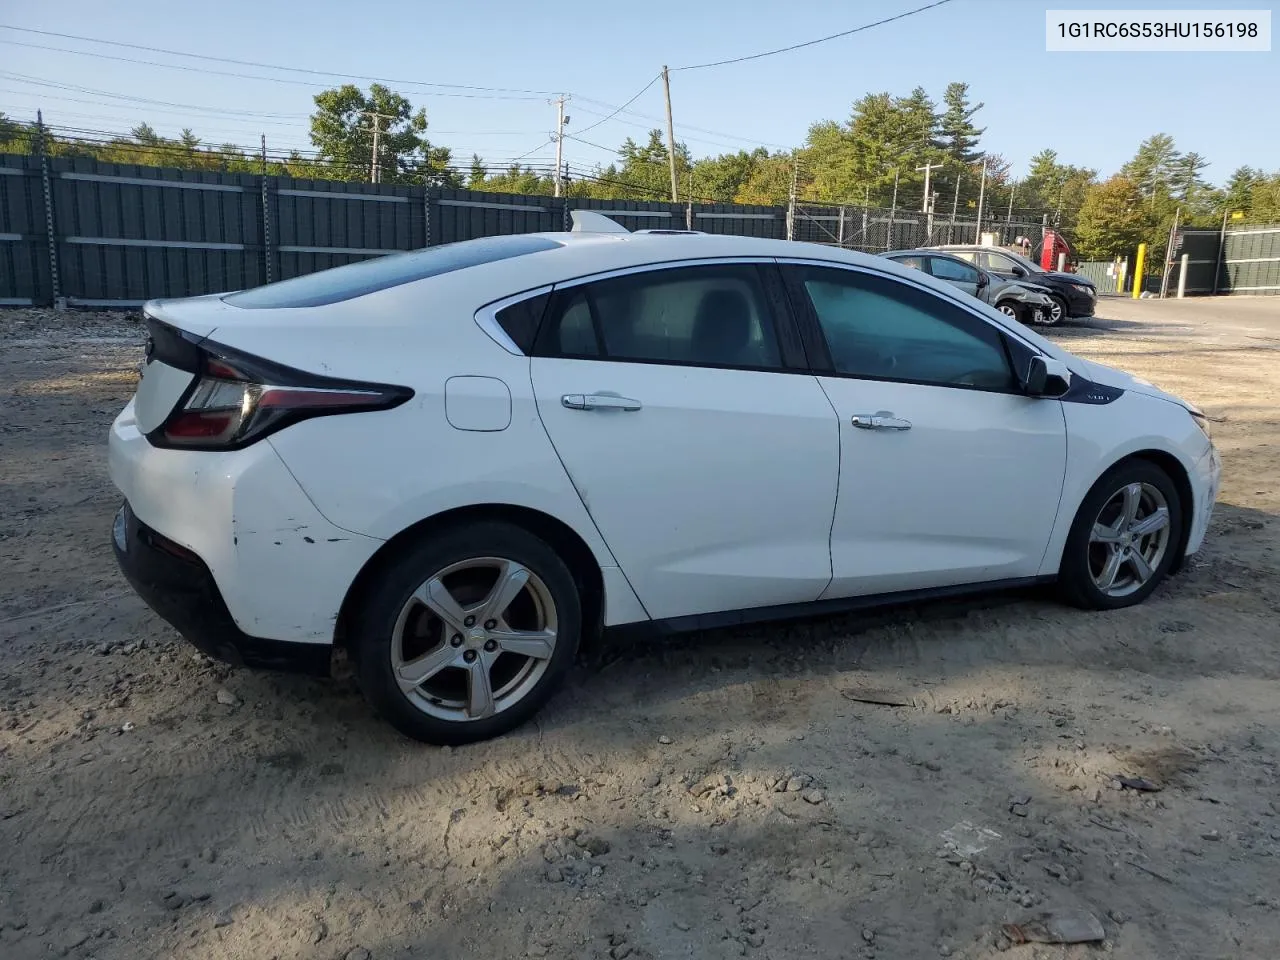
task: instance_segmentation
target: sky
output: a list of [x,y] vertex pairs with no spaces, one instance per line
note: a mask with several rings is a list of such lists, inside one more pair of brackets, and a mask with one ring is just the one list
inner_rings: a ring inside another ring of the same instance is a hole
[[[756,53],[848,29],[923,5],[927,0],[771,0],[650,0],[636,5],[566,0],[544,5],[523,0],[385,0],[375,6],[325,0],[290,5],[274,0],[223,0],[211,6],[162,0],[63,0],[0,6],[0,112],[18,119],[33,118],[38,107],[49,125],[123,133],[144,119],[165,136],[190,126],[205,142],[255,145],[265,133],[271,153],[308,148],[307,119],[315,92],[345,81],[325,71],[381,78],[427,111],[431,142],[452,147],[456,162],[466,164],[474,151],[490,162],[552,162],[556,93],[569,95],[567,134],[564,159],[581,168],[608,162],[625,136],[641,139],[664,118],[661,81],[641,90],[669,64],[676,135],[697,157],[761,145],[780,150],[801,144],[812,121],[849,118],[852,102],[869,91],[904,94],[921,85],[939,102],[948,81],[969,82],[985,149],[1005,156],[1019,177],[1034,153],[1051,146],[1063,161],[1111,174],[1154,132],[1169,133],[1181,149],[1208,157],[1207,179],[1220,183],[1239,165],[1280,169],[1280,131],[1274,99],[1280,88],[1278,53],[1045,53],[1045,9],[1224,9],[1268,6],[1257,1],[1044,3],[1040,0],[957,0],[896,22],[796,51],[727,66],[696,70],[674,68]],[[28,33],[14,26],[320,72],[290,73]],[[75,50],[150,62],[146,65],[68,52]],[[627,111],[595,125],[639,93]],[[499,91],[426,86],[448,83]]]

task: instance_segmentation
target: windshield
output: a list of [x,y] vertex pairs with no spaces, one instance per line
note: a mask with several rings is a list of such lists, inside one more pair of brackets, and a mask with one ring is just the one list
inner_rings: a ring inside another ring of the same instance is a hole
[[1030,272],[1037,273],[1047,272],[1040,266],[1018,254],[1008,250],[1001,250],[1001,253],[1005,255]]

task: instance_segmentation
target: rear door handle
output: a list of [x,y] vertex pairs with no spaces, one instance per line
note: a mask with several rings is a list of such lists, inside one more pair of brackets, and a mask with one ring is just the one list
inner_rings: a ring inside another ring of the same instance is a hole
[[912,423],[908,420],[894,417],[890,411],[880,411],[874,414],[856,414],[851,417],[851,425],[859,429],[905,431],[911,429]]
[[562,396],[561,401],[565,408],[577,410],[617,410],[629,412],[639,411],[643,407],[640,401],[611,394],[595,393],[591,394],[567,394]]

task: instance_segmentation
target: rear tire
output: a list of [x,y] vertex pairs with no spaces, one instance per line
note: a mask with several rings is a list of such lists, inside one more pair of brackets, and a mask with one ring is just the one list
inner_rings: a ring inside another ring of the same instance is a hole
[[431,744],[458,745],[488,739],[508,732],[532,718],[562,682],[574,661],[581,634],[581,601],[572,572],[552,547],[525,529],[505,522],[481,521],[439,532],[403,550],[378,572],[353,617],[352,642],[360,685],[371,705],[406,736]]
[[1164,470],[1149,461],[1133,460],[1116,465],[1099,479],[1083,500],[1068,536],[1059,573],[1059,585],[1066,601],[1085,609],[1110,610],[1135,605],[1145,600],[1165,577],[1175,561],[1185,520],[1184,509],[1173,481]]

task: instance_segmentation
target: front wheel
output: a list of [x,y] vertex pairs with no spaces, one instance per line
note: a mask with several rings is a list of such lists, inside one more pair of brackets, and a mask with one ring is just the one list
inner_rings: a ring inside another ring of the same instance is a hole
[[1052,326],[1058,324],[1068,317],[1068,308],[1065,300],[1061,297],[1055,294],[1050,296],[1051,303],[1043,314],[1045,325]]
[[361,687],[370,701],[403,734],[428,743],[454,745],[483,740],[508,732],[530,719],[560,684],[574,660],[581,632],[581,602],[572,572],[551,546],[521,527],[499,522],[478,522],[436,534],[406,549],[380,571],[355,616],[353,646]]
[[1145,461],[1131,461],[1111,469],[1096,483],[1082,503],[1068,537],[1060,570],[1060,585],[1067,599],[1079,607],[1104,610],[1132,606],[1145,600],[1167,574],[1174,561],[1184,522],[1183,506],[1172,481],[1162,468]]

